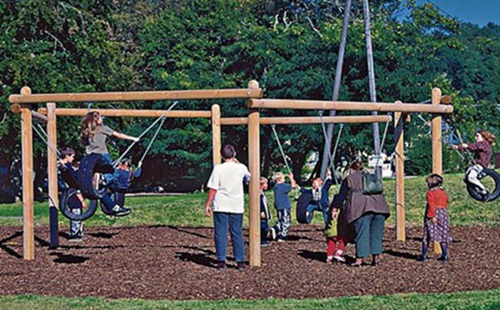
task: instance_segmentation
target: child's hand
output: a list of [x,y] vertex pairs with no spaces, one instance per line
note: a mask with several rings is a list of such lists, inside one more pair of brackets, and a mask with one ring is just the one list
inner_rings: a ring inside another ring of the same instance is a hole
[[142,165],[142,161],[139,161],[137,167],[138,168],[140,168]]
[[433,223],[437,223],[438,222],[436,218],[434,217],[429,220]]
[[138,137],[133,137],[133,139],[131,139],[135,142],[139,142],[140,138]]
[[266,219],[266,217],[265,212],[261,212],[261,219]]

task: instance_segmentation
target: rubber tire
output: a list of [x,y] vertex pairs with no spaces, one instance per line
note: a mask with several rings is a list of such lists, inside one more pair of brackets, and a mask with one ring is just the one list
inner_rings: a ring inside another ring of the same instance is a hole
[[312,221],[312,216],[307,217],[307,207],[312,198],[312,194],[309,192],[303,192],[299,197],[297,202],[296,215],[297,221],[302,224],[308,224]]
[[[488,196],[487,202],[495,200],[500,196],[500,174],[499,174],[494,170],[489,169],[485,169],[479,174],[478,179],[480,180],[486,177],[491,177],[493,180],[495,184],[495,188],[493,192],[491,192]],[[476,190],[477,188],[476,186],[470,183],[466,182],[467,186],[467,190],[470,196],[474,199],[481,202],[484,202],[482,195]]]
[[113,167],[104,159],[102,155],[98,154],[89,154],[82,158],[78,172],[78,179],[80,184],[80,188],[83,196],[88,199],[93,200],[98,200],[102,198],[108,189],[105,187],[98,189],[95,188],[93,182],[95,173],[113,173],[114,171]]
[[64,216],[70,220],[75,221],[84,221],[91,217],[96,211],[98,203],[97,200],[91,200],[89,204],[86,209],[82,210],[81,214],[74,214],[71,210],[70,204],[70,200],[73,199],[78,192],[78,189],[70,188],[62,192],[59,208],[61,212]]

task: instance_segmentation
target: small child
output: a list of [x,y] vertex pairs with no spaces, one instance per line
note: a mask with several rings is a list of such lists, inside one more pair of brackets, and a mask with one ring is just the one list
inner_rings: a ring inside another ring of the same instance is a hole
[[[333,206],[333,203],[329,211],[329,217],[328,221],[325,226],[324,233],[326,238],[327,246],[327,256],[326,263],[331,264],[334,258],[335,259],[340,262],[345,262],[343,255],[343,253],[345,246],[344,238],[339,234],[337,228],[338,224],[337,220],[340,212],[340,209]],[[338,247],[336,247],[336,243],[338,243]]]
[[137,168],[133,171],[131,165],[132,167],[131,159],[123,159],[120,163],[115,171],[115,180],[112,187],[115,192],[115,200],[116,204],[123,208],[125,201],[125,194],[130,187],[133,180],[141,175],[142,169],[142,162],[139,162]]
[[265,246],[269,245],[268,236],[270,234],[270,230],[268,222],[271,218],[271,215],[269,211],[268,203],[267,198],[264,191],[268,189],[268,182],[267,178],[261,177],[260,180],[260,216],[261,220],[260,224],[261,230],[261,246]]
[[422,241],[422,255],[420,259],[422,261],[427,261],[428,257],[427,256],[428,246],[433,242],[439,242],[441,247],[442,253],[441,257],[437,260],[448,262],[448,244],[451,239],[449,235],[449,223],[450,225],[449,215],[447,210],[448,202],[448,195],[441,187],[444,178],[437,174],[431,174],[425,179],[428,186],[427,197],[427,204],[424,222],[424,235]]
[[466,149],[471,151],[475,154],[473,156],[475,164],[468,168],[465,175],[464,181],[471,184],[475,185],[479,190],[481,194],[484,201],[487,201],[489,194],[485,187],[478,178],[478,175],[484,170],[482,169],[487,169],[490,163],[492,154],[492,148],[495,144],[495,136],[491,133],[487,131],[478,131],[475,135],[475,143],[456,145],[451,146],[455,149],[466,150]]
[[333,184],[333,180],[331,177],[331,173],[332,172],[328,171],[327,177],[324,182],[321,178],[317,178],[313,179],[312,184],[312,189],[301,189],[301,193],[302,192],[310,191],[312,194],[312,198],[307,207],[306,206],[308,222],[311,223],[315,210],[321,210],[322,212],[325,225],[327,224],[329,215],[328,216],[329,203],[330,205],[329,196],[329,189]]
[[[76,176],[76,170],[78,169],[78,165],[74,163],[74,160],[76,153],[72,148],[66,147],[62,147],[59,163],[60,176],[62,180],[58,182],[61,189],[72,187],[73,188],[78,188]],[[83,237],[83,221],[70,221],[69,241],[81,241]],[[71,208],[72,213],[79,215],[82,211],[82,208],[87,208],[84,197],[79,192],[68,201]]]
[[290,180],[290,184],[285,182],[285,176],[282,172],[278,172],[274,174],[273,179],[275,183],[274,190],[274,205],[277,211],[277,221],[275,225],[271,230],[271,234],[273,237],[276,235],[277,241],[282,242],[286,240],[291,221],[291,206],[289,198],[289,194],[292,189],[297,187],[297,185],[292,172],[289,173],[288,176]]

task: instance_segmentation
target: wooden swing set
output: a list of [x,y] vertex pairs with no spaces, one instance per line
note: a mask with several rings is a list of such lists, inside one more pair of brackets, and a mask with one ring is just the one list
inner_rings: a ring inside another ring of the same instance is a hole
[[[391,103],[329,101],[280,99],[263,99],[263,91],[256,80],[248,82],[248,87],[243,89],[224,89],[167,91],[84,93],[32,94],[29,87],[22,87],[20,94],[8,96],[12,111],[21,116],[23,220],[23,256],[25,260],[35,260],[33,164],[33,142],[32,123],[33,117],[47,124],[47,138],[50,229],[50,245],[53,249],[59,245],[58,228],[57,147],[57,131],[56,122],[57,116],[84,116],[89,109],[57,108],[55,103],[68,102],[102,102],[125,101],[182,100],[209,99],[248,99],[249,117],[221,117],[220,106],[216,104],[212,105],[211,111],[176,111],[116,109],[92,109],[104,116],[126,117],[206,118],[211,120],[213,165],[219,164],[221,160],[221,125],[248,125],[249,170],[252,176],[249,188],[250,207],[249,205],[250,266],[261,266],[259,189],[260,169],[260,125],[285,124],[356,123],[390,122],[393,117],[386,115],[362,115],[313,117],[309,116],[291,117],[260,117],[259,108],[274,109],[296,109],[394,112],[396,177],[396,228],[398,241],[405,241],[404,161],[403,145],[404,139],[404,122],[409,120],[409,113],[432,113],[432,147],[433,173],[442,173],[442,160],[441,115],[453,112],[453,106],[441,104],[441,90],[437,88],[432,89],[431,104],[405,103],[398,101]],[[45,103],[46,107],[33,112],[31,104]]]

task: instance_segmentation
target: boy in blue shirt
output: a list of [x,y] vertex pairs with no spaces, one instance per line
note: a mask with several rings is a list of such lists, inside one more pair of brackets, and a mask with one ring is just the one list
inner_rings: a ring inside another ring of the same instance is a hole
[[289,173],[288,176],[290,180],[290,183],[285,183],[285,176],[282,172],[278,172],[272,177],[275,183],[274,188],[274,205],[277,211],[277,221],[275,225],[271,230],[271,234],[274,238],[275,234],[277,237],[277,241],[282,242],[286,240],[291,221],[291,211],[290,213],[291,206],[289,198],[289,194],[292,189],[297,187],[297,185],[292,172]]
[[115,192],[115,201],[120,207],[124,207],[125,194],[130,187],[133,179],[137,178],[141,175],[142,169],[142,162],[138,163],[137,169],[133,170],[132,167],[131,159],[123,159],[120,163],[115,171],[114,176],[115,180],[112,187]]

